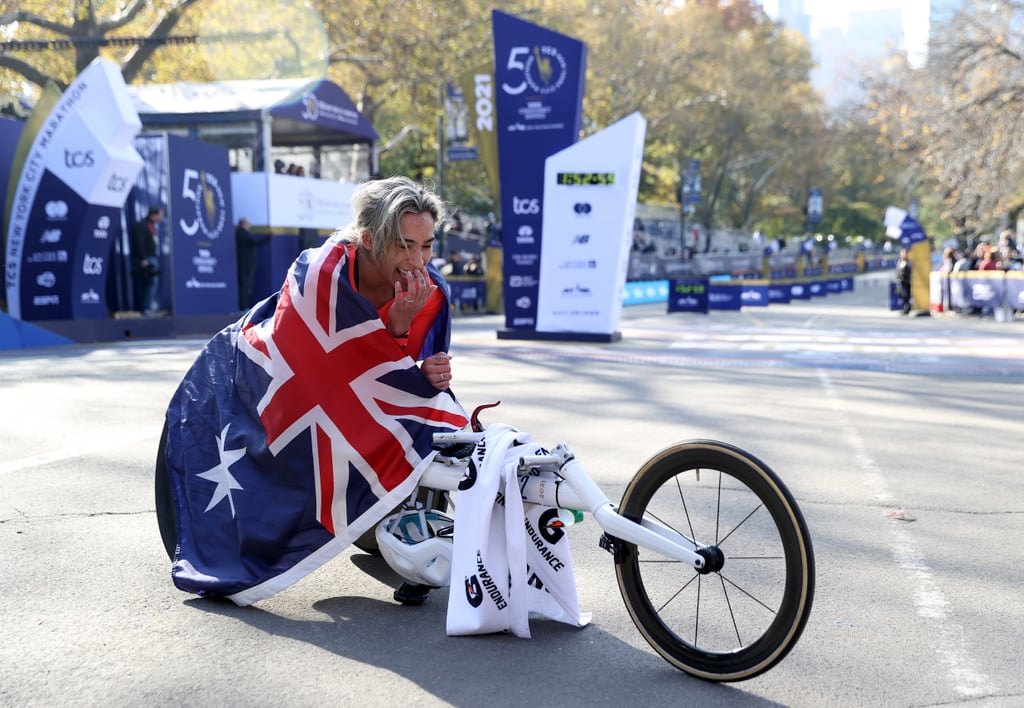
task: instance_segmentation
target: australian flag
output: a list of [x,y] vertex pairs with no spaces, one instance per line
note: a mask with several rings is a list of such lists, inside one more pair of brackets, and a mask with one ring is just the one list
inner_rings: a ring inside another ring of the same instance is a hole
[[[167,412],[168,435],[165,456],[177,513],[177,549],[171,574],[177,588],[202,595],[226,596],[242,606],[250,604],[286,588],[323,564],[368,530],[411,493],[430,458],[432,433],[465,427],[467,415],[452,394],[434,389],[400,345],[389,335],[373,306],[349,285],[354,251],[335,237],[319,248],[303,252],[290,268],[283,290],[259,304],[209,341],[177,389]],[[421,357],[446,350],[450,341],[450,308],[445,304],[426,339]],[[430,273],[447,300],[447,285],[433,266]]]

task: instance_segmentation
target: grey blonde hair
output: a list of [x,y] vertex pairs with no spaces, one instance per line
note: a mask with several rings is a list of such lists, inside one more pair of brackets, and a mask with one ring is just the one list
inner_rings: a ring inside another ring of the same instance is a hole
[[406,214],[430,213],[436,226],[445,219],[445,207],[443,201],[433,192],[426,187],[406,177],[394,176],[389,178],[369,181],[360,186],[353,198],[354,222],[341,231],[342,238],[353,243],[360,243],[363,232],[367,230],[371,233],[372,257],[376,260],[382,260],[393,245],[405,246],[400,229],[400,218]]

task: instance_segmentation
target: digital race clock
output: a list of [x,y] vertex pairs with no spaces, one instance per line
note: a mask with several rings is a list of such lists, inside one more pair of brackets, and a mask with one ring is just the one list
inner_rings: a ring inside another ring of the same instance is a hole
[[615,173],[611,172],[604,172],[600,173],[594,172],[560,172],[556,174],[556,183],[560,185],[573,186],[611,186],[615,184]]

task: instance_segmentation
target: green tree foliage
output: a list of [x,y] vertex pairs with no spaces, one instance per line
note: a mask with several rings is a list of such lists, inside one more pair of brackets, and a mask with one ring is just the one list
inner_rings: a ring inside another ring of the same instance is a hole
[[[705,224],[771,232],[801,231],[808,188],[815,186],[826,192],[826,220],[834,206],[836,224],[852,229],[854,214],[867,214],[875,204],[879,226],[885,204],[878,201],[878,175],[842,164],[843,157],[863,153],[863,135],[827,124],[823,103],[810,87],[811,55],[802,37],[773,23],[753,0],[526,0],[500,3],[501,10],[584,41],[588,48],[583,134],[591,134],[638,110],[649,121],[640,200],[674,207],[684,165],[693,159],[701,159],[704,191],[695,219]],[[307,0],[70,0],[57,9],[47,0],[0,0],[0,41],[69,40],[43,52],[6,45],[0,49],[0,91],[8,98],[52,80],[64,85],[97,54],[119,62],[129,83],[324,75],[344,87],[390,147],[381,157],[381,173],[404,173],[443,184],[445,195],[453,205],[479,212],[490,210],[493,198],[478,162],[438,164],[443,84],[492,59],[491,4],[476,0],[354,0],[345,3]]]
[[928,180],[948,229],[963,237],[999,227],[1000,223],[1016,217],[1024,205],[1024,135],[1021,126],[1024,103],[1022,67],[1024,63],[1024,3],[1012,0],[997,2],[967,2],[945,27],[934,27],[928,62],[919,69],[900,61],[889,66],[885,74],[877,78],[872,95],[875,121],[888,149],[903,156],[910,166],[905,175],[908,180]]
[[104,56],[119,63],[126,80],[130,83],[138,76],[144,67],[164,45],[159,39],[168,36],[198,0],[132,0],[126,3],[107,0],[74,0],[70,3],[53,3],[46,0],[19,0],[15,3],[5,0],[0,6],[0,30],[5,41],[25,42],[25,45],[6,47],[0,52],[0,87],[6,95],[24,88],[18,82],[27,81],[41,89],[51,80],[62,89],[96,57]]

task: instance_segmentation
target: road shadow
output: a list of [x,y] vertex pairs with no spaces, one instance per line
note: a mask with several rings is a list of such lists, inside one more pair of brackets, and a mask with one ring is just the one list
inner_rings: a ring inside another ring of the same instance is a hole
[[[774,706],[781,705],[749,694],[738,684],[715,684],[699,680],[678,671],[653,653],[629,645],[595,625],[579,628],[531,616],[531,639],[521,639],[505,634],[459,637],[445,636],[448,589],[434,590],[425,605],[413,607],[352,595],[325,598],[312,605],[323,617],[308,620],[283,617],[258,607],[238,607],[226,600],[188,599],[184,604],[206,612],[236,619],[266,634],[300,641],[347,659],[389,671],[415,683],[438,700],[454,705],[517,705],[557,703],[587,705],[631,705],[685,692],[686,700],[707,706]],[[399,579],[380,559],[354,554],[351,564],[393,588],[399,584]]]

